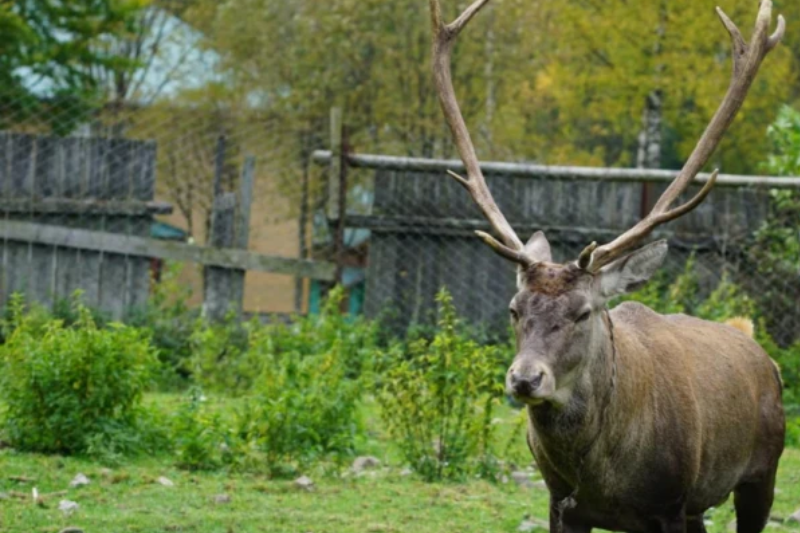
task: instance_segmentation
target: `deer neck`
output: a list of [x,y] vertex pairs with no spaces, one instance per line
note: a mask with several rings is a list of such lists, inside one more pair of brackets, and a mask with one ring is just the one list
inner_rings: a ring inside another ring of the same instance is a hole
[[604,421],[614,406],[617,356],[613,335],[614,331],[609,313],[605,310],[601,317],[601,325],[597,329],[583,364],[576,369],[574,376],[570,376],[571,387],[558,402],[528,407],[528,413],[534,440],[533,446],[538,449],[537,459],[544,459],[550,463],[568,479],[573,468],[584,459],[600,436]]

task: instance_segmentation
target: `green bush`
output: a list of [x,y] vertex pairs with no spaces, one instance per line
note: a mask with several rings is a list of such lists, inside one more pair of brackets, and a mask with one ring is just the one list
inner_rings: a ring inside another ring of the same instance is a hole
[[0,397],[6,407],[2,421],[5,438],[17,449],[49,453],[125,453],[142,444],[139,431],[142,423],[140,400],[158,365],[157,357],[146,336],[140,331],[116,323],[102,329],[97,326],[89,309],[75,301],[76,320],[72,327],[67,327],[62,319],[45,319],[41,312],[26,314],[20,298],[16,298],[10,304],[8,324],[9,334],[4,345],[0,346]]
[[129,325],[145,329],[149,334],[152,344],[157,350],[161,363],[161,373],[158,380],[161,389],[177,389],[187,386],[189,374],[189,363],[193,350],[192,338],[199,314],[198,309],[192,309],[188,303],[192,293],[191,287],[181,282],[180,277],[183,264],[168,262],[159,282],[153,284],[153,290],[145,307],[132,309],[127,321]]
[[366,362],[375,351],[377,344],[377,327],[362,318],[343,314],[338,309],[345,295],[341,288],[335,288],[329,295],[320,314],[294,318],[290,324],[278,323],[264,325],[256,318],[245,324],[239,324],[232,319],[219,324],[209,324],[199,321],[192,336],[193,354],[191,368],[195,381],[205,389],[239,395],[249,392],[253,387],[255,380],[263,373],[268,358],[300,358],[313,357],[335,351],[343,364],[347,377],[358,378],[364,370]]
[[268,331],[262,330],[252,341],[251,349],[263,360],[263,368],[254,385],[252,395],[237,416],[236,433],[250,449],[256,449],[262,454],[267,468],[272,475],[277,476],[293,474],[313,461],[325,457],[339,458],[352,455],[361,429],[357,409],[362,390],[362,381],[347,376],[348,368],[344,341],[335,342],[327,351],[312,355],[304,355],[297,352],[276,351]]
[[405,459],[425,480],[458,479],[471,472],[493,473],[493,412],[498,399],[502,397],[503,386],[497,375],[498,361],[502,358],[497,347],[482,347],[458,334],[458,321],[451,297],[445,289],[436,296],[439,307],[439,330],[432,340],[419,339],[407,344],[395,344],[381,366],[378,398],[383,419],[390,433],[398,443]]

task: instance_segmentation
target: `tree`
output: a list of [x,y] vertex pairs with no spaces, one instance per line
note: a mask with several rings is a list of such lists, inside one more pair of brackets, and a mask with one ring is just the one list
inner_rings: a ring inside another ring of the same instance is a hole
[[0,3],[0,105],[3,110],[0,119],[7,125],[28,120],[43,121],[57,133],[66,133],[87,117],[88,113],[99,104],[100,91],[97,81],[91,74],[92,69],[99,67],[113,72],[130,67],[126,58],[104,53],[99,45],[102,40],[134,30],[135,15],[145,4],[145,0],[63,0],[56,2],[45,0],[19,0]]
[[[559,109],[558,121],[566,135],[551,140],[539,140],[545,157],[563,141],[576,148],[575,159],[610,165],[632,165],[638,148],[637,138],[642,132],[640,118],[654,95],[658,95],[665,142],[670,139],[672,146],[662,146],[663,164],[676,167],[692,149],[694,141],[721,101],[730,71],[730,47],[728,34],[717,21],[713,10],[715,3],[709,0],[675,0],[637,4],[635,10],[627,0],[569,0],[552,7],[553,20],[560,31],[556,46],[550,50],[551,60],[540,74],[535,97],[538,102]],[[797,78],[789,47],[781,47],[769,59],[743,108],[743,112],[718,151],[715,163],[730,171],[754,171],[766,147],[765,130],[781,103],[791,96],[791,84],[786,82]],[[756,6],[748,0],[728,0],[724,9],[740,26],[747,36],[751,30]]]

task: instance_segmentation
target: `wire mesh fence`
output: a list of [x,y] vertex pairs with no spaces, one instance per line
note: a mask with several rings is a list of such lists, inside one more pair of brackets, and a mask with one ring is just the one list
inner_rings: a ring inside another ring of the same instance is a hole
[[[170,258],[183,264],[179,284],[192,290],[191,305],[207,304],[208,293],[241,298],[245,313],[314,312],[334,278],[349,288],[349,310],[383,320],[393,332],[434,322],[434,293],[447,286],[466,321],[488,332],[506,331],[508,302],[515,290],[514,268],[487,250],[472,232],[488,227],[466,193],[447,177],[444,170],[461,166],[456,162],[389,157],[398,154],[445,156],[453,153],[428,75],[429,35],[420,33],[411,51],[398,46],[374,47],[398,54],[402,69],[386,58],[336,57],[334,46],[314,45],[323,56],[306,57],[300,38],[291,32],[264,34],[258,24],[301,24],[307,15],[314,23],[301,27],[317,36],[319,12],[293,13],[302,6],[242,6],[247,12],[224,11],[227,27],[186,3],[166,0],[136,14],[139,32],[103,38],[101,51],[130,59],[123,67],[85,69],[97,89],[94,99],[69,98],[32,74],[19,74],[37,103],[7,96],[0,108],[0,303],[15,291],[51,306],[81,289],[88,304],[119,318],[144,303]],[[725,312],[755,315],[782,345],[796,341],[800,292],[796,252],[785,248],[785,231],[797,237],[797,211],[784,212],[800,190],[796,179],[722,177],[711,197],[692,214],[663,228],[661,236],[669,239],[672,249],[662,274],[640,298],[663,310],[711,314],[708,298],[724,299]],[[522,237],[544,229],[559,261],[573,260],[587,243],[608,241],[635,223],[652,205],[673,174],[596,168],[569,169],[517,164],[489,164],[486,173],[499,204]],[[495,123],[518,113],[489,100],[481,125],[483,89],[468,82],[492,76],[494,48],[486,48],[487,64],[470,62],[456,74],[460,89],[469,93],[464,111],[476,126],[478,151],[509,159],[532,157],[524,131],[536,131],[535,140],[544,144],[560,123],[553,117],[532,115],[536,128],[518,126],[494,138]],[[349,141],[327,108],[343,94],[357,112],[343,122],[356,132]],[[346,179],[342,189],[332,156],[314,151],[332,149],[349,153],[351,143],[384,156],[347,155],[343,160]],[[428,21],[414,9],[407,21],[415,36]],[[630,151],[630,139],[595,140],[613,146],[612,152]],[[375,3],[369,26],[389,4]],[[351,34],[342,30],[332,42],[350,42]],[[345,25],[349,19],[337,17],[326,22]],[[336,206],[341,192],[346,217]],[[721,149],[723,162],[735,151]]]

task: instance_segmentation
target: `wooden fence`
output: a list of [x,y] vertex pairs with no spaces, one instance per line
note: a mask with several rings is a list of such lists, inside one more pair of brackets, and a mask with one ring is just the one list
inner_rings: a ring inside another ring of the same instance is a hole
[[290,274],[325,280],[334,279],[334,266],[326,263],[260,255],[247,251],[247,232],[254,160],[247,160],[238,194],[217,190],[212,219],[211,246],[203,247],[148,238],[153,215],[172,212],[170,204],[154,201],[156,143],[117,139],[83,138],[59,138],[0,132],[0,308],[14,292],[23,293],[28,300],[50,305],[81,289],[85,303],[118,319],[146,302],[150,287],[150,263],[152,258],[201,263],[207,267],[205,304],[206,312],[215,319],[232,307],[240,313],[244,271],[251,270]]
[[[515,292],[513,266],[488,251],[474,235],[474,230],[490,231],[488,224],[463,188],[445,174],[447,170],[463,171],[462,162],[367,155],[349,155],[345,163],[354,175],[360,169],[369,173],[374,189],[372,212],[367,216],[347,215],[346,226],[371,229],[365,309],[368,316],[391,315],[399,328],[431,321],[435,294],[442,286],[450,288],[456,306],[470,324],[507,325],[507,304]],[[593,241],[606,242],[637,222],[674,177],[675,172],[632,169],[605,169],[501,163],[482,164],[488,184],[500,208],[523,239],[540,229],[548,235],[556,261],[574,260],[583,247]],[[736,247],[745,243],[764,222],[769,211],[769,188],[800,188],[800,178],[785,178],[720,175],[712,195],[691,214],[661,228],[653,237],[668,237],[672,248],[668,262],[674,273],[681,270],[691,251],[707,251],[698,263],[700,274],[715,284],[724,269],[737,269]],[[709,176],[701,174],[686,196],[696,193]],[[331,160],[330,152],[315,152],[315,160],[323,165]]]

